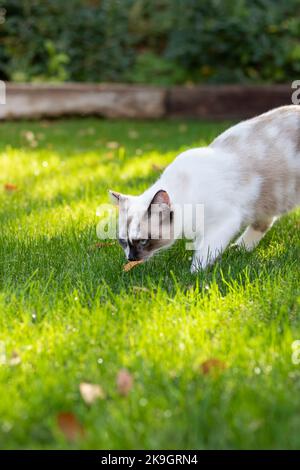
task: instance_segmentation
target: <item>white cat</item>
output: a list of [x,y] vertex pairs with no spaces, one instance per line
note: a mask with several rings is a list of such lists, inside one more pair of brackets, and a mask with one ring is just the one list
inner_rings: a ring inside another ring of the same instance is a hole
[[[194,272],[212,263],[225,248],[242,227],[247,227],[236,243],[249,250],[253,249],[271,226],[276,217],[292,209],[300,204],[300,106],[292,105],[279,108],[233,126],[216,138],[208,147],[191,149],[180,154],[165,170],[157,182],[140,196],[130,196],[110,191],[111,197],[119,206],[120,211],[119,226],[119,240],[129,260],[147,259],[159,249],[170,246],[184,231],[175,233],[174,226],[179,215],[179,209],[188,204],[194,206],[204,204],[204,229],[194,233],[194,254],[190,271]],[[169,237],[161,236],[164,226],[172,227]],[[153,220],[153,208],[159,208],[161,218]],[[145,235],[145,226],[152,228]]]

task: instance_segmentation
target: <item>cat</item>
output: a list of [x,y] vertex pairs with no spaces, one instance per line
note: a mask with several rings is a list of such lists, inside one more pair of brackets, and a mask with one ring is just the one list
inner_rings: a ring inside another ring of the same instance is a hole
[[[278,216],[291,210],[300,204],[300,105],[290,105],[275,109],[231,127],[220,135],[207,147],[190,149],[180,154],[164,171],[156,183],[139,196],[125,195],[110,190],[110,195],[113,202],[119,205],[119,241],[124,250],[128,260],[146,260],[158,250],[169,247],[176,239],[181,237],[184,229],[176,233],[174,228],[181,208],[185,205],[204,204],[204,227],[193,233],[193,243],[194,251],[191,267],[192,274],[213,263],[240,231],[246,228],[235,244],[251,251],[258,244]],[[170,236],[161,236],[165,226]]]

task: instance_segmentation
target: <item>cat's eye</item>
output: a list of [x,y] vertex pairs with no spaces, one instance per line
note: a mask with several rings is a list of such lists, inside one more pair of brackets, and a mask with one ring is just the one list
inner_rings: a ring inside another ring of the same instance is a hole
[[120,245],[124,248],[128,247],[127,246],[127,240],[125,239],[120,238],[118,241],[119,241]]
[[141,246],[146,246],[147,245],[149,240],[147,239],[141,239],[139,242]]

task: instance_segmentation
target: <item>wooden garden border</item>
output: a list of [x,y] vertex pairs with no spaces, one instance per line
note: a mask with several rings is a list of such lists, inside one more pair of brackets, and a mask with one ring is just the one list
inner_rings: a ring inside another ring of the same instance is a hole
[[212,85],[161,87],[119,84],[80,84],[68,83],[56,85],[44,84],[22,84],[6,83],[6,104],[0,104],[0,119],[20,119],[55,118],[68,115],[78,116],[89,115],[97,115],[107,118],[122,118],[153,119],[165,117],[177,118],[226,119],[241,119],[250,117],[275,107],[291,103],[292,90],[290,85],[259,85],[255,86],[233,85],[212,86]]

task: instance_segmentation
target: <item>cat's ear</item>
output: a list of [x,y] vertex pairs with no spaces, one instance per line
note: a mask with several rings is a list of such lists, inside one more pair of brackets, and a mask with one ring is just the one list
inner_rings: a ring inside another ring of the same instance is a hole
[[162,209],[170,210],[171,203],[170,202],[170,198],[167,192],[163,190],[159,190],[154,196],[151,202],[148,210],[150,210],[152,205],[157,204],[159,204]]
[[167,192],[163,190],[159,190],[155,195],[152,200],[150,205],[155,204],[165,204],[170,207],[170,198]]
[[109,191],[109,195],[112,203],[116,205],[119,205],[120,201],[124,196],[120,193],[110,190]]

